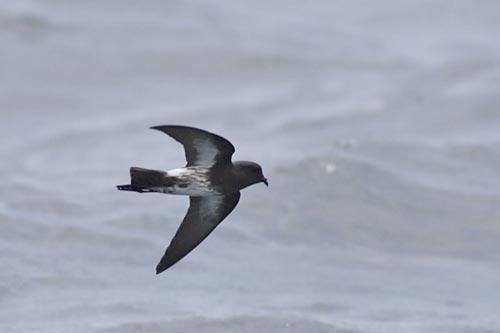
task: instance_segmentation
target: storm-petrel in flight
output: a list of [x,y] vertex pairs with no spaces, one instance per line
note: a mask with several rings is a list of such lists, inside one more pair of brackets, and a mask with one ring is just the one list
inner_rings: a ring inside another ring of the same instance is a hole
[[235,150],[234,146],[226,139],[210,132],[192,127],[172,125],[150,127],[153,129],[162,131],[183,145],[187,162],[185,167],[167,171],[146,169],[137,167],[130,167],[131,184],[117,186],[118,190],[133,191],[141,193],[150,192],[156,192],[191,196],[189,208],[178,230],[156,268],[156,274],[161,273],[179,261],[205,239],[225,217],[229,215],[239,201],[240,195],[240,190],[254,184],[262,182],[268,185],[267,180],[262,173],[262,169],[257,163],[245,161],[232,162],[231,157]]

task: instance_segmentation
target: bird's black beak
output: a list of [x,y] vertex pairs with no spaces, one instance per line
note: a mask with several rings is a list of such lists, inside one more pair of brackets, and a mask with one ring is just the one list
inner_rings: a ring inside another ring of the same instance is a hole
[[268,183],[267,178],[265,178],[261,181],[267,186],[269,186]]

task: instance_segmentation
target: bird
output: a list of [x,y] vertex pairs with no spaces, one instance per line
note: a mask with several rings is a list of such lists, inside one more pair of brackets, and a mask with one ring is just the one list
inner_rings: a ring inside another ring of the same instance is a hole
[[232,156],[235,151],[234,146],[226,139],[216,134],[197,128],[179,125],[162,125],[150,127],[166,134],[183,145],[187,164],[183,167],[165,171],[134,167],[130,168],[131,184],[118,185],[117,189],[123,191],[132,191],[140,193],[162,193],[189,196],[189,207],[177,231],[156,267],[156,274],[160,274],[178,262],[196,247],[231,213],[238,203],[240,198],[240,190],[258,183],[263,183],[268,187],[268,180],[263,174],[262,168],[258,163],[247,161],[232,161]]

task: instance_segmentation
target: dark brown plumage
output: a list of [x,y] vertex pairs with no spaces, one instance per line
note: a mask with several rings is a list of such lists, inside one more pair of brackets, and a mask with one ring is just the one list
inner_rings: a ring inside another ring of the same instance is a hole
[[267,180],[263,175],[261,167],[257,163],[244,161],[232,162],[231,157],[235,150],[233,145],[229,141],[218,135],[199,129],[185,126],[171,125],[150,127],[160,131],[170,136],[183,145],[187,162],[186,167],[167,171],[153,170],[136,167],[130,168],[131,184],[116,186],[120,190],[140,192],[156,192],[186,195],[190,195],[190,206],[179,228],[156,268],[157,275],[169,268],[185,256],[207,237],[225,217],[230,214],[239,201],[241,189],[260,182],[267,184]]

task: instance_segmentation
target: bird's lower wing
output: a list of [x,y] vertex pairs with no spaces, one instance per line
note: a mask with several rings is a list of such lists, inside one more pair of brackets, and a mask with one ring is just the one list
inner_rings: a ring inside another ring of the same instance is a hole
[[240,197],[240,192],[236,192],[228,195],[207,196],[197,197],[191,196],[189,208],[180,226],[162,258],[156,268],[157,275],[176,263],[186,255],[205,239],[217,226],[226,217],[227,217],[237,204]]

